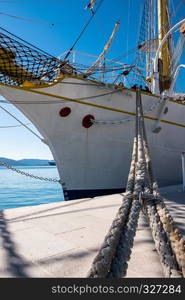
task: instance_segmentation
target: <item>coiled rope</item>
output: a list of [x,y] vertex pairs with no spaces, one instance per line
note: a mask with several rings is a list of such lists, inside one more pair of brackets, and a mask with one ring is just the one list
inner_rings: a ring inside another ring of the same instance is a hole
[[131,164],[127,182],[126,193],[123,194],[123,201],[113,222],[96,257],[93,262],[87,277],[94,278],[120,278],[126,276],[129,261],[136,231],[139,215],[141,208],[147,215],[155,244],[157,250],[164,270],[165,277],[185,277],[185,249],[184,240],[181,236],[180,232],[176,229],[172,218],[169,213],[159,192],[157,183],[154,179],[152,167],[152,163],[145,128],[141,98],[141,92],[137,88],[136,99],[136,125]]

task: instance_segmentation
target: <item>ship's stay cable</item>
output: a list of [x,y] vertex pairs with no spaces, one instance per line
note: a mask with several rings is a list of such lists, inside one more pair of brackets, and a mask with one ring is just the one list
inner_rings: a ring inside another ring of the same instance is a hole
[[[6,101],[7,100],[0,100],[0,103],[11,104],[35,104],[33,105],[40,104],[52,104],[61,103],[61,100],[46,100],[40,101],[42,100],[32,101],[20,101],[22,100],[11,101],[11,103]],[[114,90],[110,92],[97,95],[94,95],[85,97],[77,98],[73,98],[73,100],[81,100],[92,99],[101,97],[111,95],[119,92],[123,90],[121,89],[118,89]],[[0,107],[1,109],[1,105]]]
[[134,47],[128,51],[127,51],[120,55],[112,59],[112,60],[119,61],[120,61],[120,59],[124,58],[132,54],[138,50],[139,45],[138,45]]
[[35,20],[26,18],[13,15],[8,14],[3,12],[0,12],[0,15],[2,15],[12,18],[28,22],[41,24],[46,25],[53,26],[56,24],[47,22]]
[[42,141],[44,140],[36,133],[25,124],[16,117],[6,109],[0,105],[0,108],[8,114],[23,126],[34,135]]
[[[42,1],[0,1],[0,3],[15,4],[22,4],[20,5],[25,4],[35,4],[33,5],[38,4],[43,4],[41,5],[48,4],[53,4],[53,0],[49,1],[44,1],[44,0]],[[64,0],[56,0],[57,2],[62,1]]]
[[64,59],[64,61],[67,60],[67,59],[71,52],[79,41],[86,30],[93,19],[100,8],[104,1],[105,0],[100,0],[99,4],[96,9],[87,22],[81,31],[76,40],[70,49],[67,53]]
[[[130,15],[131,1],[129,0],[128,3],[128,15],[127,24],[128,28],[127,26],[129,32],[130,26]],[[126,40],[127,38],[126,46],[127,52],[128,54],[129,44],[129,39],[130,35],[128,33],[127,36]]]
[[[6,125],[0,126],[0,129],[15,128],[24,126],[21,124],[19,125]],[[32,123],[25,123],[27,124],[23,124],[25,125],[29,125]]]
[[185,4],[185,0],[181,0],[176,7],[175,9],[173,4],[173,9],[172,18],[174,15],[175,17],[180,8],[182,9],[182,5],[183,7]]
[[32,47],[46,55],[52,58],[56,59],[56,57],[43,50],[36,46],[30,43],[14,34],[4,28],[0,26],[0,30],[2,30],[12,36],[26,44]]

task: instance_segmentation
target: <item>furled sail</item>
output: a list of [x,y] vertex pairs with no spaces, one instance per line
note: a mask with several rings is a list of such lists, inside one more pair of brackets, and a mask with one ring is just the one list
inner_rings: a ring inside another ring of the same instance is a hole
[[115,25],[114,29],[109,39],[102,52],[98,58],[92,66],[87,70],[85,74],[86,76],[90,76],[94,71],[100,64],[101,62],[104,58],[110,47],[112,43],[116,33],[119,27],[120,23],[118,21]]
[[93,9],[95,4],[95,0],[91,0],[87,6],[86,5],[85,9],[88,9],[92,10]]

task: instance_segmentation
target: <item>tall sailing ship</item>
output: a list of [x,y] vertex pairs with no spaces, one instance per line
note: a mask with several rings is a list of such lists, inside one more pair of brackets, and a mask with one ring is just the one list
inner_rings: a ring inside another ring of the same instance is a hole
[[[135,62],[131,65],[105,58],[120,24],[116,23],[112,33],[102,52],[99,57],[87,56],[95,60],[91,65],[83,67],[82,60],[77,63],[77,55],[73,47],[63,56],[55,58],[23,41],[6,31],[0,32],[0,92],[6,100],[15,106],[32,122],[43,137],[43,141],[50,149],[57,166],[59,174],[66,185],[66,199],[75,199],[85,197],[122,192],[126,184],[128,171],[130,163],[134,133],[136,86],[140,87],[148,137],[150,145],[155,175],[160,185],[173,184],[181,181],[181,153],[185,151],[185,94],[177,93],[175,89],[180,69],[184,67],[179,61],[182,54],[185,41],[185,20],[180,20],[175,25],[171,23],[169,4],[169,0],[145,0],[140,35]],[[87,6],[92,12],[91,18],[95,18],[96,12],[101,1],[95,1],[91,0]]]

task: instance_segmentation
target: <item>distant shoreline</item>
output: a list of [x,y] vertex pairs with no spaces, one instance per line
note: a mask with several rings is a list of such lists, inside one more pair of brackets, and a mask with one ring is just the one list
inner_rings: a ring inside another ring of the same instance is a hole
[[54,160],[38,159],[26,159],[16,160],[8,158],[2,157],[0,157],[0,161],[10,165],[13,166],[23,167],[26,166],[56,166],[56,164]]
[[[51,165],[47,164],[49,165],[16,165],[17,168],[22,167],[22,168],[27,167],[56,167],[56,165]],[[5,169],[7,168],[5,166],[1,166],[0,164],[0,168],[4,168],[2,169],[6,168]]]

